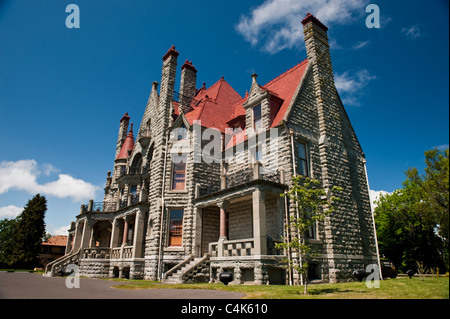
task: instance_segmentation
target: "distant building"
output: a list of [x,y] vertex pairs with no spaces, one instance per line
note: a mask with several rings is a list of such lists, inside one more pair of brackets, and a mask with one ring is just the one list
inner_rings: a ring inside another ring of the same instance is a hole
[[302,21],[307,58],[264,85],[258,84],[256,73],[249,80],[249,92],[242,98],[223,77],[209,87],[196,87],[197,68],[188,60],[181,65],[180,91],[175,93],[178,51],[172,46],[163,57],[161,84],[154,81],[139,129],[134,131],[128,112],[121,118],[112,174],[107,173],[104,202],[84,204],[71,226],[66,255],[47,267],[47,275],[54,275],[69,264],[77,263],[82,276],[160,279],[170,282],[217,281],[220,273],[227,270],[235,274],[233,283],[278,284],[286,282],[287,274],[281,260],[286,257],[286,252],[275,249],[275,244],[288,236],[290,217],[296,214],[296,204],[280,196],[292,185],[292,175],[303,175],[319,180],[325,190],[339,185],[343,190],[337,210],[302,236],[317,249],[317,257],[310,265],[310,279],[322,282],[352,281],[352,272],[377,262],[376,242],[363,152],[335,86],[326,26],[309,13]]
[[67,244],[68,236],[57,235],[52,237],[51,237],[46,241],[41,243],[40,251],[38,255],[40,260],[40,266],[44,267],[50,262],[55,260],[59,258],[65,254]]

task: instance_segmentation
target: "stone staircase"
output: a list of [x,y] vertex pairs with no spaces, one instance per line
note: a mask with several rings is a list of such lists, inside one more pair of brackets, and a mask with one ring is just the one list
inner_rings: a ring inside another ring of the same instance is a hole
[[183,261],[174,267],[164,274],[163,283],[173,284],[182,283],[188,283],[209,282],[209,261],[210,255],[206,253],[203,257],[199,258],[195,258],[191,255]]
[[44,275],[42,276],[48,277],[52,277],[61,275],[65,275],[66,267],[72,264],[78,266],[81,255],[81,248],[76,252],[71,254],[65,255],[47,264]]

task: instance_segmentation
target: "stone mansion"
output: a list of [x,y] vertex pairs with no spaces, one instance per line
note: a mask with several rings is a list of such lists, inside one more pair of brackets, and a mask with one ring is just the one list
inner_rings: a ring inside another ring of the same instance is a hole
[[107,174],[104,201],[84,204],[71,226],[65,255],[47,266],[46,275],[56,275],[69,264],[77,264],[82,277],[115,277],[182,282],[216,282],[223,271],[234,273],[233,283],[286,284],[291,277],[281,260],[286,258],[287,252],[276,248],[276,243],[287,239],[289,217],[296,213],[295,203],[282,196],[292,184],[292,176],[303,175],[319,180],[323,188],[342,187],[339,205],[333,213],[310,229],[304,238],[317,250],[317,256],[309,266],[309,279],[318,282],[335,282],[352,280],[352,272],[377,262],[376,238],[369,196],[365,157],[335,86],[326,26],[310,13],[302,20],[307,58],[264,85],[258,83],[256,74],[252,74],[250,89],[244,97],[240,96],[223,77],[211,86],[198,88],[196,81],[197,69],[188,59],[182,64],[179,92],[175,91],[178,53],[173,45],[164,55],[160,83],[154,82],[139,128],[134,127],[127,112],[121,117],[113,170]]

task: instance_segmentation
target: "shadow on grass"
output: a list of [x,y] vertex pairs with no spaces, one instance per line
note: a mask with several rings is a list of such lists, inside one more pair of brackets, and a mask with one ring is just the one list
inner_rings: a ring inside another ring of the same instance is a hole
[[321,295],[328,294],[343,293],[347,293],[356,292],[353,290],[348,290],[350,289],[344,290],[337,288],[325,288],[327,289],[312,290],[308,291],[308,294],[313,295]]

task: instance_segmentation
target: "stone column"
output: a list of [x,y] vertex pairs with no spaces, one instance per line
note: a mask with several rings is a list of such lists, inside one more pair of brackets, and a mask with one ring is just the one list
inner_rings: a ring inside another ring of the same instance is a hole
[[143,248],[142,250],[143,243],[144,233],[143,235],[144,227],[144,215],[145,213],[141,211],[136,212],[134,228],[133,253],[133,258],[139,258],[143,257]]
[[76,252],[80,246],[83,229],[82,228],[84,225],[84,223],[79,221],[78,220],[76,224],[75,233],[74,242],[72,250],[74,252]]
[[266,215],[265,194],[263,190],[257,187],[253,193],[253,226],[254,248],[254,255],[267,255],[267,236]]
[[122,246],[126,246],[127,244],[128,231],[129,227],[128,219],[126,216],[124,219],[124,229],[122,241]]
[[89,245],[92,234],[91,229],[91,221],[86,219],[84,222],[83,233],[82,232],[80,247],[84,248],[89,246],[87,245]]
[[69,234],[66,245],[65,254],[67,254],[71,251],[73,238],[73,234],[71,234],[73,233]]
[[220,209],[220,229],[218,245],[218,257],[223,257],[223,245],[225,240],[227,240],[226,233],[226,209],[228,205],[228,203],[226,202],[222,202],[218,204],[218,205]]
[[201,257],[202,253],[202,235],[203,231],[202,216],[202,208],[200,208],[194,207],[194,249],[195,257]]
[[115,248],[118,246],[119,234],[118,220],[116,219],[115,218],[112,222],[112,232],[111,237],[110,248]]

